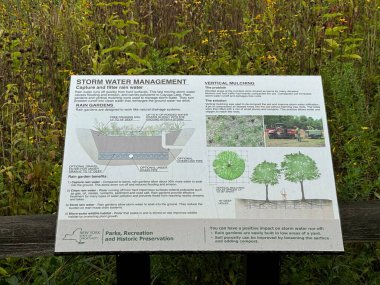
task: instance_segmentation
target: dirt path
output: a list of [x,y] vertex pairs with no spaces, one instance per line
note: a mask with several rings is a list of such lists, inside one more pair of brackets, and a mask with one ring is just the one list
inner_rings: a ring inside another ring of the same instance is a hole
[[301,142],[300,142],[296,139],[269,139],[267,135],[265,137],[265,142],[267,147],[323,147],[325,146],[325,142],[324,138],[318,139],[302,138]]

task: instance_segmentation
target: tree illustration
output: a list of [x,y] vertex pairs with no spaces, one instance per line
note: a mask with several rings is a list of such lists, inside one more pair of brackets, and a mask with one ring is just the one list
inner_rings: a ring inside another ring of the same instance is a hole
[[266,202],[269,202],[268,195],[268,186],[278,184],[278,183],[280,176],[280,171],[277,167],[276,163],[264,161],[256,166],[254,169],[252,174],[250,178],[252,182],[258,183],[261,184],[265,184],[266,188]]
[[285,177],[285,179],[291,182],[299,182],[301,186],[302,197],[302,201],[305,201],[304,188],[304,180],[314,180],[320,177],[319,171],[315,161],[308,156],[300,152],[298,153],[294,153],[285,155],[285,157],[281,164],[281,167]]

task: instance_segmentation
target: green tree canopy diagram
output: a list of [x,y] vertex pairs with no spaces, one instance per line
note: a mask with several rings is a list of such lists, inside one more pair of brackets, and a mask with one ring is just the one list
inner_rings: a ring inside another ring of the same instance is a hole
[[314,180],[320,177],[319,171],[315,161],[312,158],[300,152],[298,153],[293,153],[285,155],[284,159],[281,163],[281,167],[286,180],[296,183],[299,182],[301,186],[302,197],[302,201],[306,200],[304,193],[304,180]]
[[278,184],[278,183],[280,176],[280,169],[278,169],[277,164],[273,162],[269,162],[265,161],[256,166],[254,169],[250,179],[253,182],[261,184],[265,184],[266,188],[266,202],[269,202],[268,195],[268,186]]
[[219,153],[213,163],[214,172],[221,178],[227,180],[234,180],[240,177],[244,172],[245,168],[245,164],[244,159],[240,158],[238,154],[232,151],[224,151],[220,153]]

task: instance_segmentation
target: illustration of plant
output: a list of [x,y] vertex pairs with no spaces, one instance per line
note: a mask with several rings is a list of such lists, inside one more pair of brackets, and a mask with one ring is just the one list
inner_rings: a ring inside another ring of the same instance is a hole
[[244,159],[240,158],[238,154],[232,151],[223,151],[216,156],[216,158],[213,163],[214,172],[221,178],[227,180],[234,180],[240,177],[244,172],[245,168],[245,164]]
[[278,184],[280,176],[281,175],[276,163],[264,161],[256,166],[254,169],[252,174],[250,178],[252,182],[258,183],[261,184],[265,184],[266,190],[266,203],[269,203],[268,192],[269,185],[273,185]]
[[126,125],[119,126],[116,122],[112,122],[109,124],[105,124],[96,120],[95,119],[95,124],[94,128],[96,130],[104,135],[113,136],[154,136],[161,135],[162,132],[169,132],[181,130],[184,126],[184,122],[164,122],[157,125],[153,125],[145,126],[142,128],[138,126]]
[[300,152],[298,153],[294,153],[285,155],[284,159],[281,163],[281,167],[285,177],[285,179],[291,182],[299,182],[301,186],[302,197],[302,201],[305,201],[304,188],[304,180],[314,180],[320,177],[319,171],[315,161],[312,158]]

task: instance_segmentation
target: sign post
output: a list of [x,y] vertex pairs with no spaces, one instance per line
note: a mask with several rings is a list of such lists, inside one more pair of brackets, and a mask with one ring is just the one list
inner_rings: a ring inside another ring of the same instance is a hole
[[[206,251],[271,252],[291,251],[336,252],[343,251],[343,247],[321,78],[317,76],[73,76],[71,82],[55,252],[60,253],[99,252],[175,252]],[[149,255],[139,255],[143,260]]]
[[147,285],[151,284],[150,275],[150,258],[149,254],[143,253],[131,253],[125,254],[124,253],[116,255],[116,261],[117,283],[118,285],[127,284],[134,284]]

